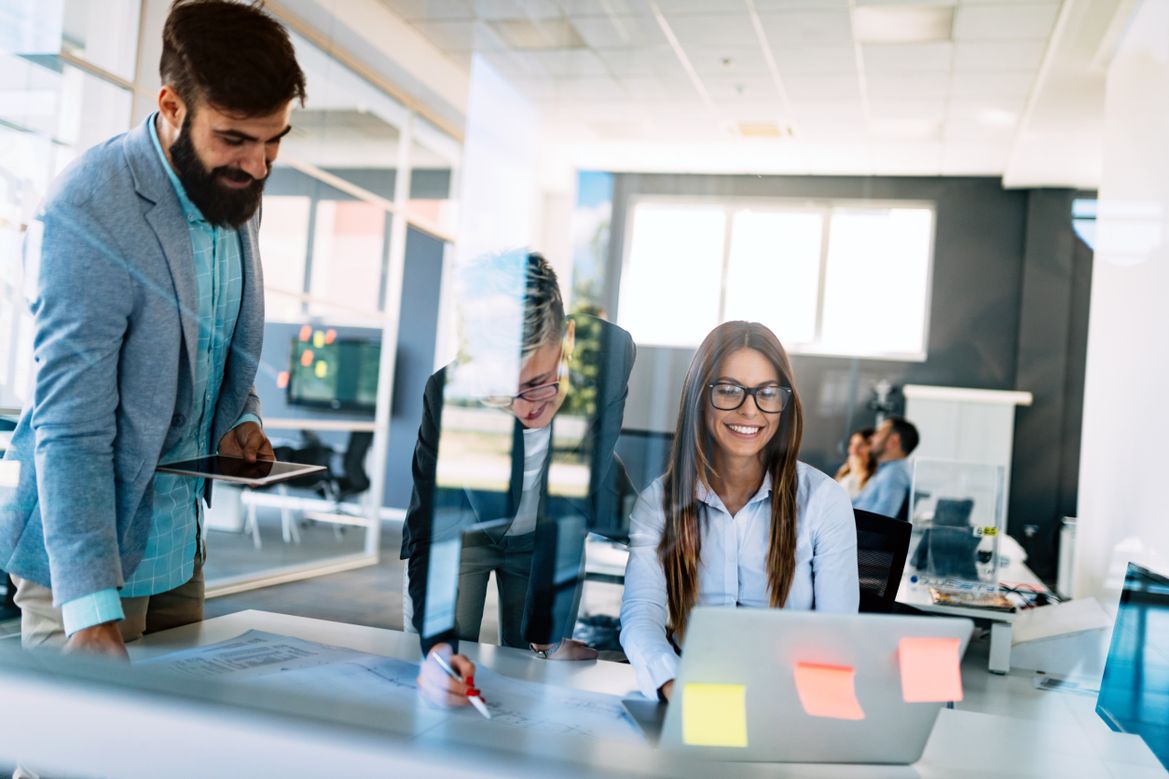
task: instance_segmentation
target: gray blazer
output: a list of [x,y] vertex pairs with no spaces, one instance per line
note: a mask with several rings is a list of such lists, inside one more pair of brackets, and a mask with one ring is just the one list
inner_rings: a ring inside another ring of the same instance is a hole
[[[55,181],[24,247],[26,287],[34,319],[35,382],[33,396],[22,415],[5,458],[22,462],[17,488],[0,489],[0,569],[52,588],[56,605],[106,588],[120,587],[141,561],[152,525],[152,475],[162,453],[174,444],[193,411],[194,352],[198,336],[195,267],[188,225],[149,135],[151,118],[129,133],[115,137],[85,153]],[[243,288],[241,305],[212,426],[212,448],[244,412],[260,414],[253,386],[263,337],[263,288],[257,241],[258,217],[241,229]]]

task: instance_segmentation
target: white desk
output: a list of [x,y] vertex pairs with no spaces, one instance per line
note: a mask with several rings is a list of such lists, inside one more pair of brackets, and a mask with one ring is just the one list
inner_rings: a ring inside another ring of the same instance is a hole
[[[931,613],[991,621],[991,650],[987,668],[991,673],[1004,674],[1010,671],[1010,655],[1013,637],[1013,625],[1018,613],[959,606],[942,606],[933,603],[928,585],[912,581],[913,572],[907,568],[902,578],[896,598],[897,602]],[[1012,556],[1010,563],[999,571],[999,581],[1013,585],[1024,584],[1046,588],[1042,581],[1022,562]]]
[[[524,758],[546,773],[548,759],[567,763],[556,771],[557,778],[575,775],[704,776],[913,777],[1059,777],[1163,777],[1167,775],[1139,737],[1111,733],[1092,711],[1092,698],[1030,690],[1026,679],[991,677],[977,669],[972,675],[967,698],[974,703],[992,701],[1012,689],[1024,710],[1044,707],[1051,715],[1039,721],[966,710],[943,710],[921,760],[913,766],[884,766],[705,764],[682,760],[669,752],[635,744],[592,743],[546,738],[533,739],[474,717],[459,718],[457,732],[449,726],[418,730],[415,743],[457,751],[457,744],[471,744],[494,750],[521,750]],[[398,632],[255,611],[244,611],[149,637],[131,646],[132,658],[141,659],[234,637],[252,628],[384,655],[416,660],[419,655],[417,636]],[[633,670],[628,665],[604,662],[562,663],[542,661],[523,651],[464,642],[462,651],[484,666],[513,677],[624,696],[635,689]],[[294,768],[279,764],[281,776],[301,776]],[[1000,700],[994,705],[1014,710]]]
[[375,432],[376,426],[374,419],[362,418],[339,419],[298,418],[264,418],[263,422],[265,429],[282,429],[324,431]]

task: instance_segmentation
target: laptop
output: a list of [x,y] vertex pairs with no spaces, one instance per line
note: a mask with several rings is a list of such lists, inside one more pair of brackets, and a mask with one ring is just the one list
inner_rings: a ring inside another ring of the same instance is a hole
[[[974,625],[970,619],[869,614],[842,615],[789,610],[698,607],[691,615],[672,701],[665,714],[660,745],[699,757],[725,761],[911,764],[920,758],[943,703],[907,703],[903,700],[898,655],[899,641],[904,637],[934,637],[959,639],[959,660],[966,650]],[[682,695],[687,684],[741,685],[745,688],[746,746],[696,746],[684,743]],[[799,662],[855,668],[855,693],[865,719],[850,720],[811,716],[804,711],[795,686],[793,667]]]

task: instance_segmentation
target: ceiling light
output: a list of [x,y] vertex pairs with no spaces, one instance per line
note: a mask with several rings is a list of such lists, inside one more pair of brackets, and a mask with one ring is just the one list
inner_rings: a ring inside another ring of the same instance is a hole
[[490,23],[496,32],[510,48],[518,50],[576,49],[585,47],[584,41],[571,23],[567,18],[537,20],[527,19],[497,20]]
[[860,43],[875,43],[886,44],[940,42],[949,41],[952,37],[954,11],[952,7],[934,6],[890,5],[857,7],[852,10],[852,25],[854,39]]
[[773,139],[784,138],[789,138],[793,137],[793,129],[789,126],[770,121],[743,121],[735,124],[733,130],[738,136],[746,138],[769,138]]

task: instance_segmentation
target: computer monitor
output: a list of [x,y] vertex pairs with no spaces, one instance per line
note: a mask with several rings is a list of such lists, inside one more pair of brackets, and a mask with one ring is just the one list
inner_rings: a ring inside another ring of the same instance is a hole
[[312,341],[294,338],[291,343],[289,378],[287,386],[287,402],[292,405],[365,412],[372,413],[376,408],[381,347],[379,342],[354,338],[337,338],[328,343],[317,344]]
[[1095,710],[1114,731],[1140,735],[1163,766],[1169,769],[1169,579],[1131,562],[1128,567],[1103,678]]

